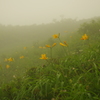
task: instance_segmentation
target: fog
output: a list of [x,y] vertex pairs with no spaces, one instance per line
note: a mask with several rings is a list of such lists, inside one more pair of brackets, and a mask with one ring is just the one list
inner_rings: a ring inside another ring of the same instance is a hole
[[61,20],[63,18],[68,18],[77,19],[77,20],[89,18],[93,17],[100,16],[100,0],[0,0],[0,24],[7,25],[11,24],[12,25],[29,25],[36,24],[49,23],[56,19],[57,20]]
[[[90,37],[89,41],[92,40],[91,44],[93,44],[95,40],[99,40],[100,40],[99,37],[98,33],[100,33],[100,0],[0,0],[0,69],[0,82],[3,81],[7,82],[11,80],[16,76],[20,76],[24,74],[27,68],[28,69],[32,67],[39,66],[46,64],[40,58],[41,54],[47,54],[49,59],[51,55],[51,62],[52,60],[53,62],[52,57],[59,59],[58,58],[66,57],[65,56],[64,52],[67,52],[67,55],[72,57],[73,53],[76,55],[81,54],[79,50],[83,51],[84,46],[86,42],[80,42],[80,40],[83,34],[87,34],[91,37],[95,37],[94,40]],[[66,43],[62,46],[66,46],[65,49],[60,46],[59,43],[61,44]],[[8,58],[14,58],[13,61],[9,62]],[[52,37],[55,33],[58,39]],[[97,34],[98,39],[94,36],[94,34]],[[50,49],[45,45],[49,45]],[[55,42],[57,45],[54,47]],[[70,53],[66,51],[70,51],[72,53]],[[89,25],[87,24],[90,23]],[[53,52],[52,50],[53,47]]]
[[[100,10],[99,12],[100,7],[99,4],[100,4],[100,0],[76,0],[33,0],[0,0],[0,46],[1,54],[3,53],[1,52],[7,53],[7,52],[15,49],[15,51],[17,46],[18,46],[22,48],[25,46],[38,46],[43,42],[51,41],[50,38],[51,38],[53,34],[57,34],[59,33],[64,34],[61,36],[65,36],[65,32],[63,31],[66,31],[71,34],[71,33],[77,31],[81,24],[90,20],[91,19],[99,18],[100,14]],[[6,50],[5,52],[3,51]]]

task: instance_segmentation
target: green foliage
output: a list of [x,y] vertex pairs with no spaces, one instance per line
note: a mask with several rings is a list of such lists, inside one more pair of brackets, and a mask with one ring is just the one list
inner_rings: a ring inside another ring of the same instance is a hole
[[[67,41],[68,45],[68,47],[64,47],[64,48],[59,45],[59,40],[58,38],[53,40],[51,38],[47,41],[42,43],[36,43],[32,49],[30,46],[26,49],[20,48],[18,52],[16,53],[9,53],[8,56],[5,52],[1,57],[2,57],[0,64],[1,69],[0,70],[0,77],[1,79],[5,78],[5,80],[0,80],[1,83],[0,88],[0,100],[99,100],[100,96],[100,55],[100,39],[98,30],[97,26],[93,28],[93,25],[97,25],[97,22],[90,22],[92,23],[82,24],[84,25],[80,27],[79,31],[72,34],[68,34],[63,37],[62,38],[62,33],[60,37],[60,42],[64,42],[61,40]],[[43,47],[47,44],[53,45],[51,44],[56,43],[58,44],[56,46],[52,48],[52,58],[50,58],[50,48],[42,49],[38,48],[38,46],[42,46]],[[84,34],[82,33],[87,32],[86,34],[89,34],[89,39],[87,40],[81,40],[79,39],[83,36],[80,33]],[[4,58],[8,58],[13,56],[14,60],[13,62],[6,62],[5,63]],[[48,59],[39,59],[39,58],[41,54],[47,54]],[[8,63],[11,66],[8,69],[5,67]],[[24,58],[20,60],[20,55],[21,57],[23,54]],[[86,31],[89,27],[91,27],[90,28],[88,32]],[[97,33],[95,34],[91,33],[93,32]]]
[[87,34],[92,35],[100,33],[100,19],[96,20],[93,20],[87,23],[86,22],[82,24],[78,31],[79,33],[83,34]]

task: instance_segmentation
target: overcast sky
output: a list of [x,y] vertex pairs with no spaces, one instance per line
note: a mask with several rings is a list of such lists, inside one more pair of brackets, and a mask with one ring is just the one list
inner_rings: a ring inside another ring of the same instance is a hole
[[0,23],[4,25],[10,25],[8,24],[15,25],[29,25],[37,23],[35,24],[47,23],[52,22],[53,19],[61,20],[59,19],[63,18],[67,18],[78,19],[89,18],[93,17],[100,16],[100,0],[0,0]]

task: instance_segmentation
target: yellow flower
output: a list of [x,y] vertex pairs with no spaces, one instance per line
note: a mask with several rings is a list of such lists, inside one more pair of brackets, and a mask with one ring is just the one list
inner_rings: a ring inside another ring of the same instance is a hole
[[46,54],[42,54],[40,59],[48,59],[48,57],[46,57]]
[[24,49],[27,49],[27,47],[24,47]]
[[6,65],[7,70],[10,66],[8,65]]
[[50,48],[55,46],[56,44],[57,43],[53,43],[52,46],[48,45],[45,46],[49,48]]
[[89,37],[85,34],[84,34],[81,39],[82,40],[87,40]]
[[67,47],[68,45],[65,40],[64,43]]
[[57,34],[53,35],[53,38],[59,38],[59,35],[61,34]]
[[49,45],[47,45],[45,46],[50,48],[52,46]]
[[20,59],[23,59],[24,57],[25,56],[20,56]]
[[39,46],[39,48],[44,48],[40,46]]
[[51,46],[53,47],[57,44],[55,43]]
[[60,43],[61,46],[68,46],[68,45],[65,40],[64,43]]
[[59,44],[62,46],[68,46],[62,43]]
[[7,60],[10,61],[14,61],[14,58],[11,58],[11,57]]

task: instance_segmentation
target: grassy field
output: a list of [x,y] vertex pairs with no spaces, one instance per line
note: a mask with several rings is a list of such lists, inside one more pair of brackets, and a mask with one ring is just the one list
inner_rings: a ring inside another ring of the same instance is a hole
[[0,62],[0,100],[100,100],[100,31],[95,32],[96,28],[94,28],[94,34],[89,31],[84,33],[82,29],[85,27],[81,26],[84,27],[73,33],[67,34],[69,35],[61,34],[54,34],[53,38],[52,36],[46,41],[38,44],[34,46],[34,45],[25,46],[19,47],[15,46],[13,52],[9,50],[9,53],[5,52],[4,53]]

